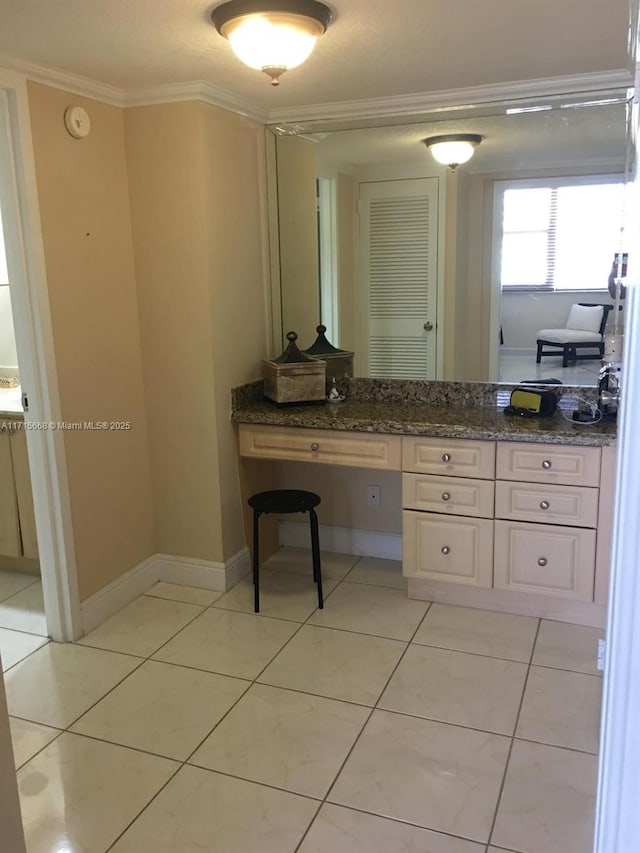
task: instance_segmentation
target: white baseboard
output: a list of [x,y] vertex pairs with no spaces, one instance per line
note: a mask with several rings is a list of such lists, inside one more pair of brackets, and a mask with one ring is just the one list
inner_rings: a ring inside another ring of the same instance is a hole
[[82,633],[86,634],[144,593],[159,580],[159,566],[156,559],[156,555],[153,555],[136,566],[89,598],[80,604]]
[[174,584],[189,586],[223,592],[229,589],[250,571],[250,557],[246,547],[224,563],[162,554],[154,554],[105,587],[97,593],[81,603],[81,623],[83,635],[93,629],[150,589],[155,584],[161,581]]
[[[402,560],[402,535],[398,533],[383,533],[365,530],[321,525],[319,529],[319,537],[322,550],[359,556],[369,556],[397,560]],[[285,521],[280,521],[279,526],[279,545],[294,547],[310,548],[310,537],[308,524]]]

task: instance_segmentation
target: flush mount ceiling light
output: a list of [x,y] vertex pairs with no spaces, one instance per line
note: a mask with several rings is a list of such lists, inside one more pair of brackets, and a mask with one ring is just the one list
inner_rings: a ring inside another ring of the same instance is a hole
[[231,0],[213,9],[211,19],[218,32],[229,41],[236,56],[249,67],[262,71],[270,77],[272,85],[278,85],[280,76],[286,71],[303,63],[313,51],[317,38],[325,32],[331,18],[331,9],[317,0]]
[[421,141],[428,147],[436,161],[447,166],[453,171],[460,165],[468,161],[473,155],[475,149],[484,138],[481,134],[458,133],[430,137]]

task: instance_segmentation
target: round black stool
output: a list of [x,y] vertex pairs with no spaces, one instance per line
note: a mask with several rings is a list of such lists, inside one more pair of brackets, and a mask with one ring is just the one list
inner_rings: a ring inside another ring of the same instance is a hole
[[308,491],[283,489],[261,492],[250,497],[247,502],[253,510],[253,571],[254,593],[254,611],[259,613],[259,517],[264,514],[272,514],[309,513],[311,539],[313,574],[314,581],[317,585],[319,609],[323,609],[323,601],[320,554],[317,515],[314,508],[322,501],[318,495]]

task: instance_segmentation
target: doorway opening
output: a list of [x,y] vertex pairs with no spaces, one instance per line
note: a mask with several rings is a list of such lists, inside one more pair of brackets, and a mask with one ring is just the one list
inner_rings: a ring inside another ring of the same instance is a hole
[[[35,518],[21,392],[20,378],[11,300],[11,287],[7,267],[4,234],[0,217],[0,476],[2,483],[0,494],[0,629],[21,632],[47,637],[47,630],[41,581]],[[6,644],[16,638],[4,634]]]

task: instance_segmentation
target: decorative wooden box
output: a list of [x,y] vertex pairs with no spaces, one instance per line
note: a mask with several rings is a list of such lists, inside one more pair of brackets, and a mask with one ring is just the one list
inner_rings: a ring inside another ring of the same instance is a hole
[[320,325],[316,326],[317,337],[312,346],[302,352],[315,359],[322,359],[326,364],[326,374],[328,385],[335,379],[341,394],[345,394],[348,387],[348,378],[353,376],[353,370],[354,352],[344,350],[334,347],[326,338],[326,326]]
[[296,343],[297,335],[294,331],[287,334],[289,343],[283,354],[276,359],[263,361],[264,396],[281,405],[306,402],[324,401],[326,397],[326,362],[309,356],[300,351]]

